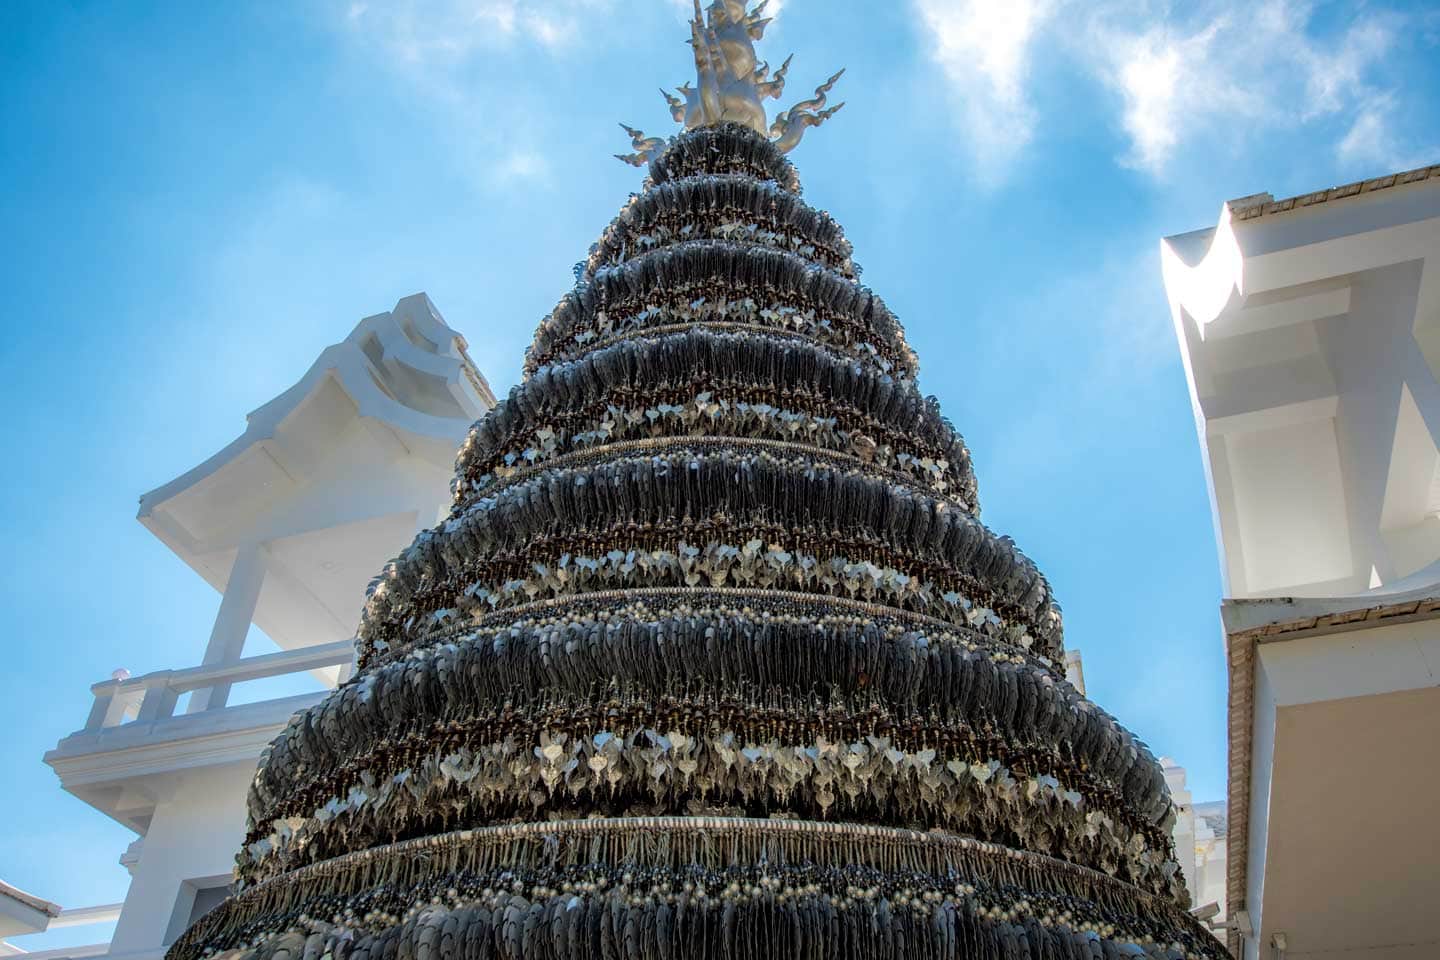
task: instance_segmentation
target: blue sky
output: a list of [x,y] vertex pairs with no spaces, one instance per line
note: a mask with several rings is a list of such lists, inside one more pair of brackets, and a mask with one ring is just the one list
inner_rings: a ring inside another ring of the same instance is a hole
[[[628,147],[617,120],[660,134],[672,128],[656,88],[686,79],[685,0],[299,0],[293,3],[115,3],[11,0],[0,6],[0,221],[5,227],[0,385],[7,414],[9,469],[0,474],[0,523],[12,557],[0,585],[10,680],[0,713],[9,783],[0,794],[0,877],[69,907],[122,899],[127,877],[116,860],[132,836],[62,791],[40,755],[85,721],[92,684],[122,665],[137,673],[198,663],[219,598],[135,521],[136,498],[205,458],[241,431],[244,415],[295,381],[323,347],[408,293],[428,291],[500,393],[514,382],[535,325],[572,282],[571,270],[642,178],[610,157]],[[786,0],[761,52],[775,62],[793,50],[792,96],[846,65],[837,94],[848,106],[795,152],[809,200],[844,223],[866,278],[902,318],[922,362],[922,389],[936,394],[973,449],[986,522],[1014,537],[1048,574],[1065,609],[1068,644],[1084,650],[1090,694],[1155,747],[1185,764],[1198,799],[1223,795],[1225,750],[1218,568],[1194,425],[1159,276],[1158,237],[1214,224],[1222,200],[1266,190],[1280,197],[1436,161],[1440,154],[1440,13],[1421,4],[1214,0],[1180,4],[1063,0]]]

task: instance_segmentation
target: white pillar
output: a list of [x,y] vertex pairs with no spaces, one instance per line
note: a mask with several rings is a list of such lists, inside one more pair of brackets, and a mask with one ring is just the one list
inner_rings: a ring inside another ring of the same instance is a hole
[[1192,896],[1192,908],[1205,905],[1199,898],[1195,833],[1195,820],[1192,796],[1186,785],[1186,771],[1171,759],[1162,757],[1160,761],[1176,812],[1176,817],[1172,832],[1176,858],[1180,865],[1186,885]]
[[[251,625],[265,576],[264,547],[256,543],[245,543],[239,547],[207,646],[202,664],[207,666],[238,661],[241,657],[247,633]],[[225,706],[232,684],[220,683],[213,687],[193,690],[187,714]]]
[[194,880],[207,887],[231,871],[235,852],[244,841],[246,816],[245,797],[254,767],[233,763],[187,770],[184,777],[166,778],[136,861],[130,866],[132,878],[110,945],[110,955],[161,960],[172,923],[184,923],[192,909]]
[[1064,663],[1066,679],[1081,696],[1086,696],[1086,691],[1081,652],[1077,649],[1072,648],[1065,651]]

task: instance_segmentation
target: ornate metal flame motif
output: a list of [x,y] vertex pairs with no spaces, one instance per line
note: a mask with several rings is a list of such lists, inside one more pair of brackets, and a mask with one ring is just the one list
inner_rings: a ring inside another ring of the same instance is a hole
[[575,286],[538,325],[520,385],[473,427],[457,458],[450,517],[417,537],[373,583],[358,630],[356,677],[294,719],[262,756],[248,798],[248,830],[236,862],[237,894],[176,941],[169,959],[298,960],[830,960],[1108,960],[1224,957],[1223,949],[1192,919],[1169,837],[1174,814],[1160,765],[1145,745],[1064,680],[1061,614],[1045,578],[1011,541],[981,524],[978,486],[966,442],[917,385],[918,362],[895,315],[861,282],[850,244],[835,219],[805,203],[785,149],[826,114],[829,85],[768,124],[760,101],[779,95],[789,61],[772,75],[753,59],[763,13],[726,1],[693,22],[701,84],[671,101],[686,130],[664,143],[627,128],[649,176],[577,267]]
[[[783,154],[798,146],[806,130],[825,122],[844,106],[843,102],[827,107],[828,95],[844,72],[843,68],[815,89],[814,95],[779,113],[773,121],[768,121],[764,101],[782,97],[791,56],[772,74],[768,63],[758,60],[754,45],[762,36],[771,19],[764,16],[767,0],[747,11],[747,0],[716,0],[702,13],[700,0],[694,0],[695,10],[691,25],[691,40],[696,70],[696,86],[688,82],[676,88],[679,96],[662,90],[673,119],[688,129],[728,122],[740,124],[768,137]],[[638,167],[647,166],[666,144],[665,138],[651,137],[622,123],[622,127],[632,138],[632,153],[615,155],[621,160]]]

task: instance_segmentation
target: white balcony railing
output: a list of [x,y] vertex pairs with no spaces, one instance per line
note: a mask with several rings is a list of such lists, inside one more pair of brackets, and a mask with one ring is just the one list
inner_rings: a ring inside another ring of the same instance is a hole
[[154,723],[172,717],[182,694],[213,687],[335,667],[340,667],[340,681],[345,679],[353,665],[354,645],[350,639],[212,665],[153,672],[140,677],[106,680],[91,686],[94,702],[84,730],[88,734],[134,721]]
[[49,918],[48,924],[44,929],[11,935],[8,940],[0,940],[0,958],[23,958],[27,960],[81,960],[109,953],[109,941],[54,949],[28,950],[12,941],[62,928],[106,924],[113,924],[119,917],[123,904],[115,903],[90,907],[63,909],[56,916]]

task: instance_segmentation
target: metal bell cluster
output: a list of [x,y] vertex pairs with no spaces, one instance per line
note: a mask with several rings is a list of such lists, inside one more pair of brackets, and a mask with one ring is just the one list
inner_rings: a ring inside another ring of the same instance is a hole
[[1013,628],[1030,636],[1036,649],[1054,661],[1060,657],[1060,614],[1043,576],[1008,538],[999,537],[947,501],[873,474],[862,464],[827,458],[823,453],[750,449],[732,439],[684,438],[662,451],[621,451],[601,462],[556,466],[476,501],[441,527],[424,534],[394,563],[375,589],[358,633],[362,662],[397,643],[412,644],[459,616],[468,617],[546,597],[632,587],[787,587],[799,592],[871,600],[999,634]]
[[762,138],[753,136],[751,131],[736,123],[721,123],[691,130],[672,139],[650,162],[645,187],[650,188],[663,183],[711,175],[739,174],[761,182],[773,182],[782,190],[798,198],[803,193],[797,169],[788,158]]
[[578,268],[575,288],[538,327],[522,383],[473,430],[458,454],[450,517],[421,535],[373,581],[357,637],[358,673],[322,703],[297,715],[262,757],[249,797],[247,836],[237,858],[238,893],[174,944],[171,960],[226,954],[240,960],[466,960],[869,958],[1220,958],[1222,950],[1183,909],[1188,900],[1168,836],[1175,813],[1152,751],[1064,681],[1061,615],[1046,579],[1012,542],[981,524],[974,471],[963,439],[916,385],[916,362],[894,313],[858,281],[849,243],[831,217],[802,203],[794,167],[761,132],[726,123],[681,133],[650,160],[650,176]]
[[847,453],[868,463],[898,470],[953,499],[964,512],[979,514],[977,487],[968,448],[933,399],[871,367],[849,361],[816,344],[747,333],[727,333],[701,328],[618,342],[591,351],[573,361],[547,366],[520,384],[471,430],[458,456],[454,490],[456,510],[533,469],[575,453],[642,437],[719,435],[786,441]]
[[[807,777],[797,794],[759,802],[765,809],[805,808],[821,817],[845,805],[824,801],[826,763],[843,765],[847,778],[833,792],[873,793],[877,774],[907,773],[904,789],[882,789],[876,801],[907,805],[906,820],[926,826],[947,825],[972,833],[1014,828],[1009,818],[987,819],[949,786],[1004,785],[999,766],[1015,771],[1029,798],[1066,795],[1076,816],[1095,813],[1125,827],[1124,835],[1094,819],[1083,829],[1090,841],[1104,828],[1124,846],[1136,830],[1164,836],[1171,812],[1154,758],[1115,721],[1054,677],[1043,662],[969,632],[917,631],[833,612],[823,623],[797,610],[682,610],[631,605],[480,633],[420,649],[366,672],[365,678],[301,717],[271,749],[250,797],[252,855],[259,856],[294,835],[343,834],[358,817],[380,816],[379,793],[413,807],[407,794],[450,785],[475,793],[497,784],[528,807],[563,808],[581,791],[599,735],[615,750],[645,729],[686,731],[698,744],[727,742],[769,755],[789,749]],[[749,719],[778,708],[785,722],[737,741],[735,724],[709,729],[720,705]],[[541,783],[547,764],[523,766],[549,749],[550,732],[571,738],[560,782]],[[494,771],[499,780],[455,776],[453,757],[482,755],[523,765]],[[425,803],[402,815],[386,809],[380,826],[391,831],[428,816]],[[1163,861],[1134,872],[1137,880],[1167,888],[1174,875]],[[1119,863],[1127,857],[1099,842],[1090,854],[1077,850],[1072,860]],[[831,697],[775,699],[774,690],[828,690]],[[876,737],[892,739],[898,751],[881,770]],[[686,779],[669,802],[679,809],[695,798]],[[726,763],[726,772],[765,774],[765,766]],[[721,794],[713,785],[699,792],[704,803]],[[820,746],[822,739],[844,748],[843,757]],[[991,772],[967,770],[994,762]]]
[[1102,960],[1220,958],[1228,955],[1197,923],[1165,900],[1093,871],[989,843],[937,834],[850,825],[691,817],[636,820],[599,819],[463,831],[394,844],[383,852],[364,851],[296,870],[283,882],[258,884],[201,920],[172,947],[173,956],[193,957],[232,928],[240,941],[227,955],[239,960],[470,960],[524,957],[551,960],[743,960],[750,957],[869,958]]
[[570,359],[621,337],[699,323],[788,335],[817,341],[905,381],[913,380],[918,365],[896,317],[877,295],[843,275],[795,252],[729,240],[699,239],[675,243],[600,270],[580,282],[542,322],[525,360],[527,377],[545,365]]
[[591,276],[600,268],[621,262],[633,255],[691,239],[721,239],[788,250],[816,260],[852,279],[857,276],[851,246],[839,225],[826,212],[816,210],[772,181],[762,181],[740,174],[707,174],[659,184],[632,199],[593,247],[585,269]]

